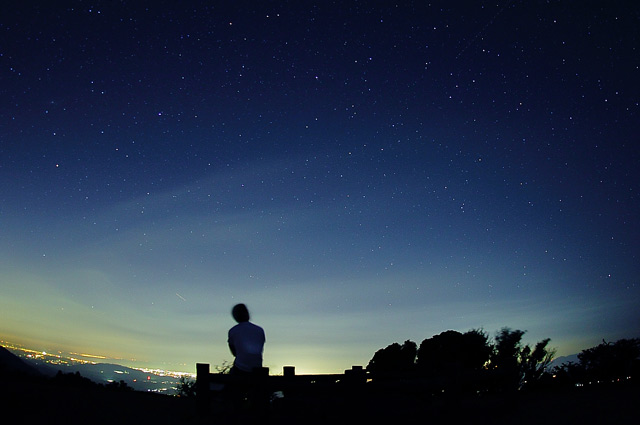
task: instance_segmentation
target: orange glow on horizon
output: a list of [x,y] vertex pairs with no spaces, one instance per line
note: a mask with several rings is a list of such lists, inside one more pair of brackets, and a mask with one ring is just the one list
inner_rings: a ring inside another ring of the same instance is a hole
[[78,356],[82,357],[100,359],[107,359],[107,357],[98,355],[93,355],[89,354],[79,353],[70,352],[69,354]]

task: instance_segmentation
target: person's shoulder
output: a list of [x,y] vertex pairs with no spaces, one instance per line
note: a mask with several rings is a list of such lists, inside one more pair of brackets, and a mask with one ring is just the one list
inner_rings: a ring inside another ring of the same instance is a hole
[[250,328],[255,326],[257,326],[252,323],[248,321],[243,321],[245,322],[240,322],[233,326],[230,330],[237,330],[245,328]]
[[260,332],[264,335],[264,330],[261,326],[254,324],[252,325],[254,325],[256,330]]
[[252,322],[243,322],[248,326],[246,327],[250,327],[254,329],[258,329],[262,330],[263,328],[260,326]]
[[244,321],[246,322],[241,322],[237,324],[230,329],[230,332],[242,329],[258,329],[262,330],[263,328],[250,321]]
[[229,333],[232,333],[237,331],[242,327],[242,323],[238,323],[229,329]]

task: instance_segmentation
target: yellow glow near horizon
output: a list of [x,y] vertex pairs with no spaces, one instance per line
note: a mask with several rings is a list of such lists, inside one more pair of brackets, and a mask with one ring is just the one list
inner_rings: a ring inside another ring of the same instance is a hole
[[77,353],[71,352],[68,354],[72,355],[89,358],[102,359],[106,359],[109,358],[104,356],[98,355],[87,354],[81,353]]

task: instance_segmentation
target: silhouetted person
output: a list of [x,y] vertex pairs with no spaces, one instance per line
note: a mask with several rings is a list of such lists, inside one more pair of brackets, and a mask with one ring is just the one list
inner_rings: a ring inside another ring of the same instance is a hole
[[230,373],[235,374],[251,373],[256,369],[262,367],[262,358],[264,345],[266,340],[264,330],[260,327],[250,322],[250,316],[247,307],[243,304],[236,304],[232,310],[232,316],[239,323],[230,329],[228,335],[228,342],[231,352],[235,357],[234,363]]
[[255,414],[265,416],[268,400],[261,387],[263,350],[266,339],[264,331],[261,327],[250,322],[250,317],[247,307],[243,304],[236,304],[232,310],[232,316],[239,323],[229,330],[228,337],[229,348],[235,358],[230,373],[235,377],[230,386],[229,393],[235,413],[233,420],[237,421],[241,419],[237,415],[243,412],[242,406],[248,403],[249,410]]

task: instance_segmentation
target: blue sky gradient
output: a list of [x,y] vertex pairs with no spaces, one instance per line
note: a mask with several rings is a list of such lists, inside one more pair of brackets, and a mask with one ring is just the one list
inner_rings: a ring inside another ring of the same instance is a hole
[[560,356],[574,353],[602,342],[639,336],[639,118],[638,6],[626,1],[586,7],[570,2],[554,2],[310,3],[157,2],[146,6],[125,2],[70,3],[66,6],[23,4],[1,7],[0,145],[0,338],[38,348],[104,355],[129,365],[193,371],[197,361],[218,364],[232,359],[225,342],[233,304],[244,301],[267,334],[265,364],[277,372],[284,365],[295,365],[300,372],[339,372],[355,364],[365,365],[378,348],[408,339],[418,342],[444,331],[482,328],[492,335],[503,326],[525,330],[527,343],[550,337]]

